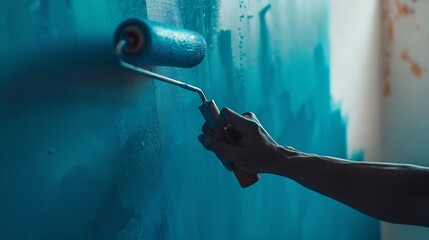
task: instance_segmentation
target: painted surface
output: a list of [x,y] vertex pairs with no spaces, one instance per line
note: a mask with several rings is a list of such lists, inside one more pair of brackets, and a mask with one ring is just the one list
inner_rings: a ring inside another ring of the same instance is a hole
[[[380,14],[383,25],[383,36],[382,47],[383,70],[382,81],[384,88],[382,106],[382,123],[381,127],[382,151],[382,159],[386,161],[415,164],[429,166],[429,157],[428,150],[429,137],[428,133],[429,125],[429,110],[427,106],[429,87],[429,15],[429,2],[420,0],[385,0]],[[410,239],[427,239],[429,232],[427,228],[386,224],[382,224],[382,238],[391,240]]]
[[0,213],[0,239],[310,239],[379,239],[378,222],[336,202],[307,190],[287,179],[266,175],[253,187],[243,190],[236,181],[211,154],[203,150],[197,140],[203,120],[198,111],[199,100],[197,95],[163,83],[158,83],[119,69],[113,55],[112,37],[116,26],[128,17],[141,17],[194,30],[203,34],[208,44],[208,57],[195,69],[157,68],[158,72],[199,86],[221,106],[228,106],[240,112],[253,110],[278,142],[305,151],[347,158],[346,123],[340,110],[331,107],[328,24],[329,14],[327,1],[215,1],[169,0],[157,1],[141,0],[123,1],[77,0],[71,1],[22,0],[0,2],[1,71],[0,94]]

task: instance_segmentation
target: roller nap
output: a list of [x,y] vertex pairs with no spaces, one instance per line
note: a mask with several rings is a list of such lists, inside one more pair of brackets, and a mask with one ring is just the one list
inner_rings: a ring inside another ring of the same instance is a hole
[[125,61],[137,65],[150,65],[167,66],[189,68],[198,65],[204,58],[206,54],[206,43],[204,38],[198,33],[193,31],[146,20],[136,19],[129,19],[120,24],[115,33],[114,41],[116,46],[122,40],[126,41],[122,56]]

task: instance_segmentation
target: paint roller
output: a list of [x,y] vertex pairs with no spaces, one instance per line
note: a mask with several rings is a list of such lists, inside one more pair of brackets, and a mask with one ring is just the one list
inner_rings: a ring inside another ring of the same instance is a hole
[[[198,65],[204,58],[206,54],[206,43],[203,37],[198,33],[193,31],[146,20],[138,19],[130,19],[121,23],[116,30],[114,37],[114,42],[119,60],[121,66],[150,78],[178,86],[184,89],[198,93],[203,103],[199,108],[209,127],[213,129],[215,125],[215,119],[221,113],[213,100],[207,100],[203,91],[199,88],[171,78],[161,75],[140,67],[141,66],[166,66],[188,68]],[[259,179],[259,175],[247,172],[232,165],[232,169],[240,185],[244,188],[256,183]],[[233,145],[233,139],[229,137],[225,140]]]

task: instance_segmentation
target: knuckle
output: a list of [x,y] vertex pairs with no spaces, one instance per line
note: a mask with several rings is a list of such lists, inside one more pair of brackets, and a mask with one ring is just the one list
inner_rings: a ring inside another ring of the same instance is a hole
[[255,113],[251,112],[250,111],[251,118],[257,122],[259,125],[260,122]]
[[244,115],[248,116],[249,118],[254,119],[256,118],[256,115],[252,112],[246,112]]
[[213,147],[212,140],[209,138],[205,137],[202,141],[203,146],[207,149],[213,151]]
[[221,115],[225,115],[231,112],[231,109],[227,107],[225,107],[221,109],[220,113]]
[[210,140],[206,142],[206,147],[212,151],[216,151],[217,149],[216,150],[216,146],[217,145],[213,144],[213,140]]
[[252,119],[253,120],[248,120],[248,124],[250,128],[254,129],[258,129],[259,127],[259,123],[256,121]]

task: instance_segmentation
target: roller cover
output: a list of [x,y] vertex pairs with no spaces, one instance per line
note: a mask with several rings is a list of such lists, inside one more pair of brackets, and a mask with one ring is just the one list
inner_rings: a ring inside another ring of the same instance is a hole
[[[187,68],[193,67],[199,64],[205,57],[207,49],[205,39],[198,33],[193,31],[164,24],[141,19],[128,19],[120,24],[116,30],[114,40],[115,46],[120,40],[125,39],[128,43],[123,52],[123,59],[130,64],[139,65],[150,65],[167,66]],[[127,47],[137,43],[133,42],[130,43],[130,30],[133,34],[133,39],[143,37],[143,39],[136,51],[127,51]]]

